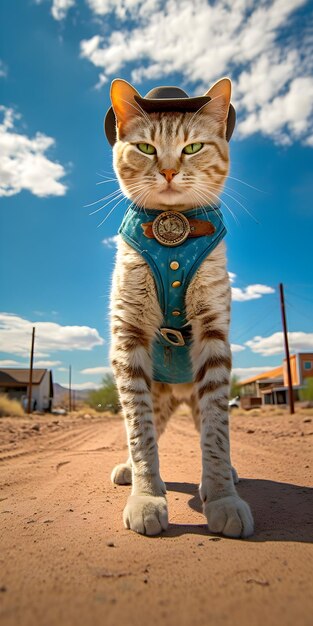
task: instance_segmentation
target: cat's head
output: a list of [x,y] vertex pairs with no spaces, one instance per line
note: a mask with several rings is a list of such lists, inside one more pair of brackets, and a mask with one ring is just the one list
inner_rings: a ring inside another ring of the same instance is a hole
[[205,94],[212,99],[197,112],[159,112],[148,113],[141,108],[134,98],[138,93],[128,82],[118,79],[114,80],[111,87],[111,98],[117,125],[117,140],[114,146],[114,167],[122,189],[126,196],[140,206],[163,210],[170,208],[185,210],[201,205],[216,204],[229,169],[229,152],[226,137],[226,127],[231,95],[231,81],[224,77]]

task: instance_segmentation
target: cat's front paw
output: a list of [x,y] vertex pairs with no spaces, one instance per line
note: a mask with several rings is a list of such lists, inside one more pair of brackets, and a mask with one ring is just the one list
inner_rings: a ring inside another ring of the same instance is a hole
[[224,497],[214,501],[204,503],[203,507],[208,523],[209,530],[214,533],[221,533],[227,537],[240,538],[246,538],[253,534],[254,526],[253,518],[248,504],[236,495]]
[[123,519],[125,527],[141,534],[151,535],[156,535],[167,529],[168,525],[168,515],[166,498],[161,496],[139,495],[131,495],[128,499],[123,515]]
[[115,484],[124,485],[128,485],[132,483],[132,470],[131,466],[125,463],[123,464],[119,464],[113,468],[111,475],[111,481]]

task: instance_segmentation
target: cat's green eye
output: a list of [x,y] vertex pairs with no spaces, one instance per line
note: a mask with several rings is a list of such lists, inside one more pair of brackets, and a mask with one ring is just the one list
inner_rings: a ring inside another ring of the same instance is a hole
[[152,155],[156,153],[156,150],[154,146],[150,144],[146,143],[140,143],[138,144],[137,145],[138,149],[142,152],[149,155]]
[[204,144],[202,143],[192,143],[188,145],[183,149],[183,153],[188,154],[194,154],[201,150]]

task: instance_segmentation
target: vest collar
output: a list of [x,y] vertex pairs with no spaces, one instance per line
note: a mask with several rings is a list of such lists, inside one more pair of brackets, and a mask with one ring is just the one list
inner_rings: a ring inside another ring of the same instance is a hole
[[128,212],[130,209],[133,213],[141,215],[144,222],[146,217],[150,217],[155,218],[163,212],[168,211],[176,211],[183,214],[187,218],[199,218],[206,219],[211,221],[212,214],[218,212],[219,219],[223,221],[222,215],[220,212],[220,203],[213,205],[209,205],[198,207],[184,211],[177,211],[174,205],[167,208],[161,209],[150,209],[144,208],[132,203],[128,208]]

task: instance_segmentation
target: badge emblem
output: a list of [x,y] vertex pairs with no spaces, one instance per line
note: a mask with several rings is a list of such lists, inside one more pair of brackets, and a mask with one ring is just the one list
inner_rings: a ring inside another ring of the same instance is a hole
[[184,242],[190,233],[190,225],[188,219],[181,213],[174,211],[164,211],[152,222],[152,229],[154,236],[160,244],[167,246],[176,246]]

